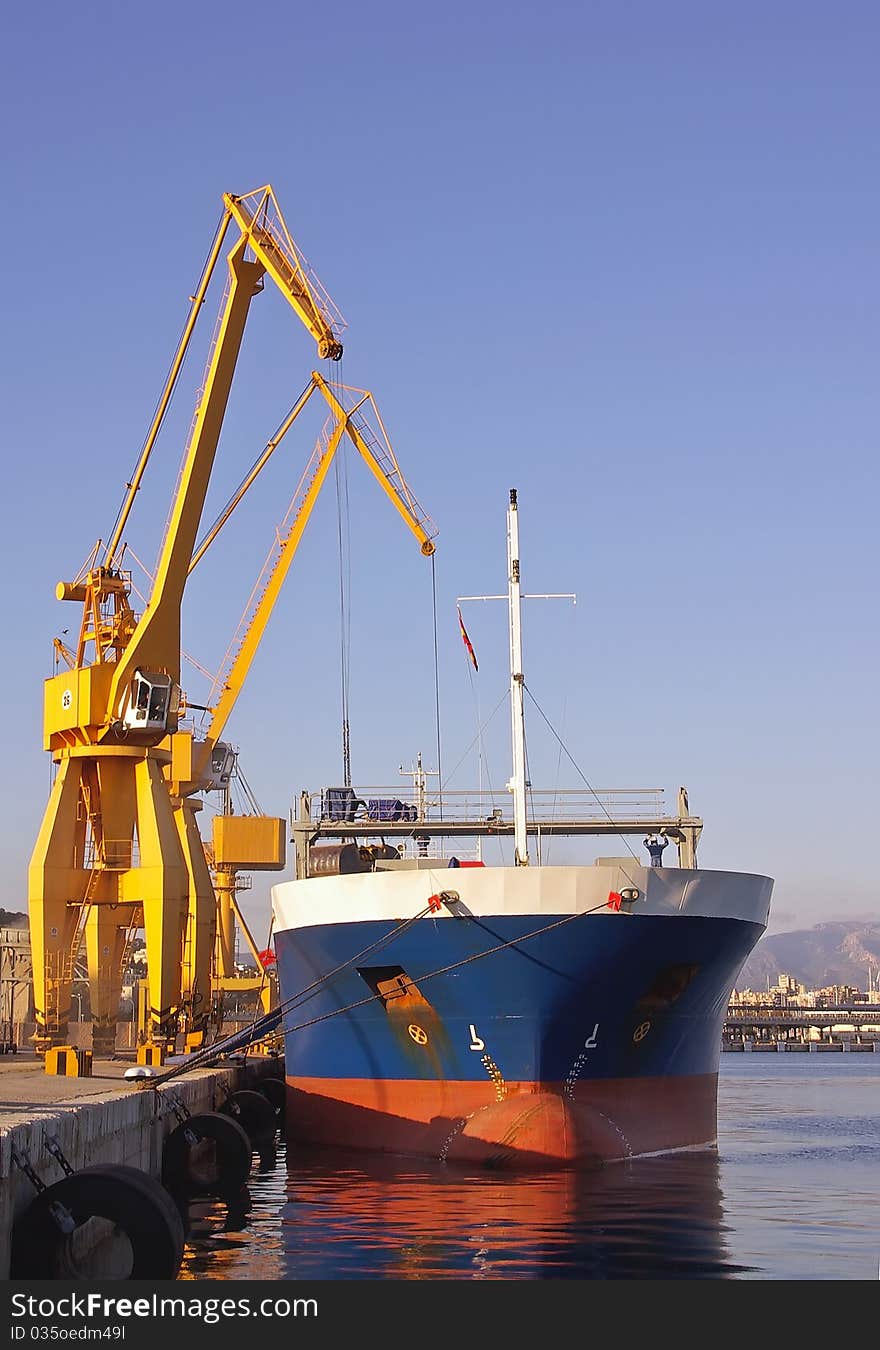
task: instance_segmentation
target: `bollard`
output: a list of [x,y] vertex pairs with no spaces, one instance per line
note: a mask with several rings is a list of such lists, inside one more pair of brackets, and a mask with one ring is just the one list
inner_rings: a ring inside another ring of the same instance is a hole
[[88,1077],[92,1076],[92,1051],[69,1046],[52,1047],[46,1051],[44,1063],[44,1070],[47,1075],[55,1076]]
[[137,1047],[136,1064],[157,1067],[163,1066],[165,1062],[166,1052],[165,1046],[161,1044],[146,1043]]

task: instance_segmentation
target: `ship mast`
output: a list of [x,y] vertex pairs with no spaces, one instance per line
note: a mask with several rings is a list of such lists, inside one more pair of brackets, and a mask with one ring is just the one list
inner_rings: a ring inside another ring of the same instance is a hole
[[515,862],[517,866],[529,866],[526,826],[526,797],[524,711],[524,677],[522,669],[521,601],[517,495],[516,489],[511,489],[507,520],[508,564],[508,596],[510,643],[511,700],[513,774],[508,786],[513,796]]
[[521,594],[517,497],[517,489],[511,489],[507,520],[508,566],[508,595],[458,596],[458,605],[466,601],[508,601],[510,654],[510,688],[512,739],[512,775],[506,786],[513,798],[513,812],[516,866],[528,866],[529,862],[526,822],[526,781],[524,714],[524,679],[522,661],[521,599],[569,599],[576,603],[576,595],[569,593]]

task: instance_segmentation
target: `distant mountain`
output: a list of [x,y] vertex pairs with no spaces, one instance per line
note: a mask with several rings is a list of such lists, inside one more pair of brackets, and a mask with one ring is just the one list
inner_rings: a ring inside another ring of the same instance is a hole
[[746,962],[736,982],[737,990],[751,989],[757,991],[766,990],[768,977],[772,986],[783,971],[808,988],[820,988],[836,984],[849,984],[866,991],[868,984],[868,966],[873,963],[875,986],[880,965],[880,923],[826,922],[809,929],[774,935],[762,938]]
[[28,928],[28,918],[25,913],[17,912],[10,912],[0,907],[0,928]]

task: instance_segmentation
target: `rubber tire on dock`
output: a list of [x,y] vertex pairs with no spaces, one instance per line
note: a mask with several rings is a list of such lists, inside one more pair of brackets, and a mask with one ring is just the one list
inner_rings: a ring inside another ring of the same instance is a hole
[[[132,1262],[129,1274],[116,1278],[160,1280],[176,1278],[181,1263],[185,1239],[181,1216],[173,1200],[158,1181],[138,1169],[122,1165],[95,1165],[66,1176],[36,1196],[30,1207],[14,1223],[11,1235],[11,1279],[89,1279],[89,1273],[79,1271],[69,1252],[69,1236],[60,1230],[52,1217],[51,1206],[59,1202],[80,1226],[91,1218],[106,1218],[124,1232],[131,1246]],[[114,1278],[103,1275],[94,1278]]]
[[[162,1175],[163,1183],[173,1196],[191,1197],[209,1195],[226,1196],[241,1190],[250,1175],[253,1149],[249,1137],[238,1121],[229,1115],[212,1112],[189,1117],[166,1137],[163,1148]],[[199,1175],[190,1168],[190,1135],[194,1135],[197,1141],[212,1140],[216,1147],[216,1175],[210,1179]]]
[[220,1112],[238,1121],[254,1145],[258,1145],[273,1137],[278,1124],[275,1108],[263,1092],[244,1089],[233,1092],[222,1105]]
[[287,1091],[286,1083],[283,1079],[274,1077],[266,1077],[259,1081],[258,1088],[259,1092],[266,1097],[273,1107],[277,1121],[283,1120],[285,1112]]

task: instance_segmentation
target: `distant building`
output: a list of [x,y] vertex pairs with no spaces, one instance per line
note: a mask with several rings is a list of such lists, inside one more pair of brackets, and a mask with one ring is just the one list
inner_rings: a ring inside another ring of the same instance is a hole
[[867,993],[850,984],[834,984],[811,991],[788,972],[779,972],[775,984],[768,983],[766,991],[734,990],[731,995],[729,1006],[735,1008],[762,1006],[800,1008],[838,1008],[867,1003],[880,1002],[880,994],[870,986]]
[[28,927],[0,927],[0,1043],[22,1046],[32,1030],[33,1014],[33,996],[30,942]]
[[816,1007],[841,1007],[864,1001],[864,996],[858,988],[850,985],[832,985],[815,991]]

